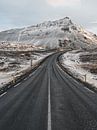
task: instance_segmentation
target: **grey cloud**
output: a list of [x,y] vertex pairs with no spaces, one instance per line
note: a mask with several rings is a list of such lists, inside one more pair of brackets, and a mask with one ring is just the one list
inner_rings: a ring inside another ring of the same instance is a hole
[[85,27],[94,26],[90,24],[92,21],[96,21],[97,20],[97,16],[96,12],[97,12],[96,6],[97,4],[97,0],[81,0],[81,5],[80,5],[77,7],[66,7],[54,8],[50,6],[46,3],[46,0],[0,0],[0,16],[3,15],[4,15],[6,19],[10,21],[14,26],[25,26],[30,25],[44,21],[50,19],[48,20],[52,19],[61,18],[67,16],[71,17],[71,19],[78,24],[80,24],[84,26]]

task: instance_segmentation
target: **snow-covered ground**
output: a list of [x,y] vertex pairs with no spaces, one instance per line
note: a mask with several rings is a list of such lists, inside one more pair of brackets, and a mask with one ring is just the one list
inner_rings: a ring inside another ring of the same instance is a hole
[[32,50],[36,51],[34,50],[40,50],[45,48],[41,46],[37,46],[37,47],[31,44],[25,43],[11,42],[4,42],[0,43],[0,51],[34,51]]
[[80,61],[80,56],[84,54],[84,55],[89,53],[87,52],[81,52],[77,50],[78,51],[73,51],[65,53],[62,57],[61,62],[64,67],[68,69],[68,71],[70,71],[74,77],[81,79],[83,81],[85,81],[85,75],[86,77],[86,82],[88,82],[88,83],[93,85],[93,86],[97,87],[97,74],[94,74],[92,73],[88,70],[82,68],[81,65],[84,64],[84,63]]
[[[29,44],[32,45],[32,50],[33,49],[40,46],[44,48],[56,48],[60,47],[59,42],[59,40],[61,40],[63,41],[67,39],[69,40],[68,44],[65,46],[67,46],[74,49],[76,48],[80,49],[79,48],[85,49],[83,48],[93,48],[97,47],[97,36],[94,34],[87,31],[80,26],[77,25],[72,22],[70,18],[66,17],[65,18],[54,21],[50,21],[44,22],[43,23],[31,26],[19,29],[13,29],[1,32],[0,33],[0,46],[6,44],[9,44],[9,47],[11,47],[11,43],[13,44],[12,46],[16,45],[18,49],[19,44],[25,44],[27,49],[27,45]],[[8,49],[8,45],[7,45],[6,49]],[[35,47],[33,48],[33,45]]]
[[[36,65],[42,60],[49,55],[53,53],[34,53],[36,54],[31,54],[30,58],[27,58],[29,59],[23,57],[21,58],[16,59],[16,57],[10,58],[12,57],[7,56],[3,57],[1,55],[0,60],[0,64],[1,62],[0,67],[0,88],[4,86],[6,84],[11,81],[16,77],[23,74],[24,72],[31,68],[31,61],[32,63],[32,67],[33,69],[35,65]],[[14,64],[14,62],[17,62],[17,59],[19,64]],[[1,64],[3,63],[4,65]],[[14,66],[15,65],[17,66]]]

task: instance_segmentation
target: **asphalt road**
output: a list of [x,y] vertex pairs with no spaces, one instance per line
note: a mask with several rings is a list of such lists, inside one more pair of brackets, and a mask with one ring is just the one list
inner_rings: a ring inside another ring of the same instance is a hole
[[23,81],[16,85],[0,96],[0,130],[97,130],[97,94],[92,91],[88,89],[82,84],[78,82],[71,77],[67,74],[57,65],[56,61],[58,54],[55,54],[47,59],[36,71],[31,74]]

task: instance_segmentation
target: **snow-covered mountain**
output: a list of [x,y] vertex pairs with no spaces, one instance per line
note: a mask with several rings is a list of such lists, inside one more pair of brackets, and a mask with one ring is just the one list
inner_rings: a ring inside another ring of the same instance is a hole
[[59,41],[63,41],[65,45],[65,41],[67,44],[67,46],[74,48],[93,48],[97,47],[97,36],[94,34],[86,31],[81,27],[76,25],[72,22],[70,18],[66,17],[63,19],[62,19],[54,21],[50,21],[35,25],[36,26],[32,26],[19,29],[13,29],[1,32],[0,33],[0,43],[6,42],[11,43],[23,43],[30,44],[30,43],[35,46],[39,46],[48,47],[52,48],[59,47]]

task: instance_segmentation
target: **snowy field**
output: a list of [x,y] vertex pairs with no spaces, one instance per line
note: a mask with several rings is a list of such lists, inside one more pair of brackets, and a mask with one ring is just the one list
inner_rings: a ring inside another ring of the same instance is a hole
[[[93,71],[93,73],[91,72],[89,66],[91,65],[92,67],[95,63],[97,67],[97,58],[95,61],[91,59],[91,61],[88,60],[88,56],[89,58],[92,54],[93,55],[93,53],[86,52],[82,52],[78,50],[76,51],[68,52],[63,55],[62,57],[62,61],[61,61],[63,66],[69,70],[67,71],[70,71],[74,77],[75,77],[82,80],[83,81],[89,82],[88,83],[93,85],[93,86],[97,87],[97,75],[96,71],[95,74]],[[84,58],[84,60],[87,60],[83,62],[81,59],[82,55]],[[94,53],[97,55],[97,52]],[[93,59],[94,56],[92,56]],[[94,69],[93,67],[92,69]],[[86,67],[83,67],[84,66]]]
[[16,77],[23,74],[25,71],[31,68],[31,64],[33,69],[35,65],[36,65],[42,60],[46,57],[52,53],[37,53],[33,52],[35,53],[31,52],[26,53],[22,52],[24,53],[20,52],[21,53],[15,52],[7,52],[3,54],[4,53],[0,51],[0,55],[1,53],[0,58],[0,87],[4,86],[6,84],[11,81]]

